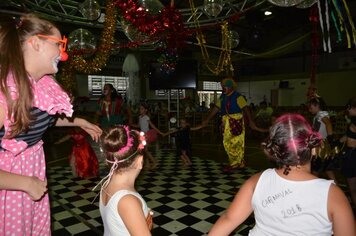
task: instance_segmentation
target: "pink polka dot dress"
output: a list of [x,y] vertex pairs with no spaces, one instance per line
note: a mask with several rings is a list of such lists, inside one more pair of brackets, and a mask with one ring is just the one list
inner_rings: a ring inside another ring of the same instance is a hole
[[[52,126],[55,120],[53,116],[57,113],[63,113],[68,116],[71,116],[73,111],[69,98],[51,76],[46,76],[36,82],[31,79],[34,97],[33,106],[31,113],[34,118],[27,133],[23,133],[11,139],[4,138],[9,131],[12,119],[5,118],[4,125],[0,131],[0,138],[1,142],[0,153],[0,168],[1,170],[26,176],[35,176],[42,180],[46,179],[46,167],[44,154],[41,137],[48,127]],[[0,235],[23,236],[33,235],[34,236],[42,236],[51,235],[50,226],[50,209],[48,195],[47,193],[40,201],[33,201],[26,192],[5,190],[0,190]],[[12,76],[9,76],[7,81],[9,90],[11,91],[11,97],[15,100],[18,96],[16,89]],[[0,105],[4,108],[7,114],[7,106],[6,99],[0,91]]]

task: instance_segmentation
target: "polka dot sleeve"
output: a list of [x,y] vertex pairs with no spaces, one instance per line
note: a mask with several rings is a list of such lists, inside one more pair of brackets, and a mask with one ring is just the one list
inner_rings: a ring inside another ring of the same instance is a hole
[[[34,97],[33,102],[33,106],[52,115],[59,113],[63,113],[67,116],[72,116],[73,111],[69,96],[67,95],[54,79],[50,76],[45,76],[36,82],[31,79],[32,84]],[[15,138],[9,139],[2,137],[1,142],[1,147],[11,152],[16,155],[20,153],[27,148],[27,143],[23,141],[17,141]],[[12,99],[16,99],[17,97],[16,85],[15,84],[12,76],[10,75],[7,80],[8,89],[9,89]],[[5,96],[0,92],[0,103],[5,110],[6,115],[7,113],[7,105]],[[12,118],[8,120],[7,115],[4,121],[5,134],[9,132]]]
[[33,106],[39,108],[40,110],[47,111],[51,116],[58,113],[62,113],[71,118],[73,111],[73,107],[67,94],[51,76],[45,76],[38,81],[33,83],[34,91],[34,97]]

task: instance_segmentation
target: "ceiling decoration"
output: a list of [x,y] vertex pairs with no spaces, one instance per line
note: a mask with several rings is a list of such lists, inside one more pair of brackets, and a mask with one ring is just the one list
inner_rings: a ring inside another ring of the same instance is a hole
[[277,6],[284,7],[288,7],[295,6],[303,2],[305,0],[267,0],[271,3]]
[[204,0],[203,8],[205,13],[209,16],[213,17],[217,17],[221,12],[224,6],[224,0]]
[[296,9],[297,8],[303,9],[308,8],[314,5],[318,0],[305,0],[300,3],[296,5]]
[[[190,53],[201,47],[196,39],[197,21],[200,29],[204,34],[205,41],[205,48],[210,48],[210,59],[218,60],[221,50],[222,36],[220,28],[223,22],[228,22],[232,57],[234,61],[238,59],[259,58],[287,56],[294,53],[310,53],[311,47],[308,41],[308,35],[312,31],[309,16],[310,10],[308,6],[316,7],[315,0],[306,0],[293,7],[277,7],[266,0],[224,0],[222,5],[222,0],[193,0],[196,6],[193,14],[187,0],[175,0],[175,8],[181,16],[185,31],[189,33],[184,46],[189,47]],[[102,31],[94,28],[103,29],[105,20],[105,0],[97,0],[100,5],[101,13],[99,17],[91,12],[84,12],[92,6],[97,7],[93,0],[0,0],[0,13],[19,14],[26,12],[34,12],[60,24],[66,30],[62,31],[67,34],[79,28],[90,30],[100,39],[101,35],[97,35]],[[161,61],[169,61],[171,65],[176,59],[177,50],[167,50],[167,43],[150,38],[152,43],[145,45],[136,43],[142,39],[131,39],[131,43],[128,39],[130,35],[138,36],[132,32],[136,28],[131,23],[127,25],[133,29],[128,29],[120,21],[122,17],[120,12],[115,24],[115,43],[111,45],[116,52],[123,47],[133,49],[139,47],[140,51],[158,49],[162,51]],[[330,12],[331,41],[334,50],[343,50],[347,47],[354,46],[355,34],[352,18],[356,9],[355,0],[349,0],[347,3],[351,12],[340,17],[340,13],[346,13],[345,9],[338,12],[333,8],[334,12]],[[140,3],[160,1],[166,8],[173,0],[136,0]],[[266,17],[263,10],[271,10],[274,14]],[[270,0],[274,1],[281,1],[290,3],[299,0]],[[120,0],[115,2],[128,2],[131,0]],[[341,5],[345,4],[344,0],[338,0]]]
[[[84,25],[96,27],[102,27],[102,22],[90,20],[81,13],[82,5],[81,6],[82,1],[68,0],[2,0],[4,4],[26,12],[35,12],[39,13],[48,19],[55,21],[70,23],[84,26]],[[220,12],[221,13],[214,17],[207,15],[203,5],[196,8],[196,14],[201,26],[205,26],[213,24],[220,21],[227,20],[235,15],[239,14],[242,11],[247,7],[251,8],[260,4],[266,0],[232,0],[225,2]],[[194,24],[190,8],[189,7],[184,9],[180,8],[179,10],[183,17],[183,21],[188,28],[194,28]],[[0,10],[0,12],[10,12],[6,10]],[[102,7],[102,12],[104,12],[104,7]]]
[[106,65],[108,58],[110,57],[113,46],[117,20],[118,12],[113,0],[107,0],[105,11],[107,16],[105,21],[104,26],[98,47],[94,54],[90,58],[86,58],[86,55],[81,52],[78,54],[71,50],[68,51],[72,56],[64,65],[59,79],[67,91],[74,92],[75,74],[77,71],[82,73],[89,74],[97,73],[101,71]]
[[89,20],[98,20],[101,14],[101,9],[99,3],[95,0],[86,0],[81,4],[79,4],[79,10],[83,16],[87,18]]
[[214,63],[210,57],[206,45],[207,43],[206,38],[202,32],[200,24],[196,15],[196,9],[193,0],[189,0],[191,8],[192,14],[196,29],[196,37],[202,53],[203,61],[208,69],[215,75],[219,75],[222,72],[226,72],[228,76],[232,76],[234,69],[231,60],[231,43],[230,32],[228,28],[228,22],[224,21],[221,25],[221,32],[222,38],[221,45],[221,49],[219,57],[217,63]]

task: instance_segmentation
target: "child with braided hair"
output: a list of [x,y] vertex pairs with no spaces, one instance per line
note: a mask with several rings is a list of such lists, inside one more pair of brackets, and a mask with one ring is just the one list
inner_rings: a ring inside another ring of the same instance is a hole
[[145,201],[135,189],[135,181],[141,170],[143,165],[143,150],[146,143],[144,134],[137,131],[131,130],[126,126],[116,126],[111,128],[103,134],[102,141],[102,147],[104,151],[107,163],[111,168],[109,174],[104,178],[100,182],[95,188],[101,185],[100,198],[99,207],[104,226],[104,236],[118,235],[122,236],[137,235],[142,236],[151,235],[150,231],[153,225],[152,220],[152,214]]
[[321,144],[321,136],[313,130],[305,118],[298,114],[287,114],[278,118],[275,123],[270,129],[268,140],[262,144],[264,151],[270,159],[276,163],[276,168],[266,170],[253,176],[243,184],[230,206],[214,225],[209,233],[210,236],[216,235],[220,236],[228,235],[238,226],[253,212],[256,222],[254,228],[249,232],[249,236],[260,235],[319,235],[352,236],[356,235],[355,224],[350,204],[341,189],[330,180],[321,179],[311,174],[311,163],[312,151]]

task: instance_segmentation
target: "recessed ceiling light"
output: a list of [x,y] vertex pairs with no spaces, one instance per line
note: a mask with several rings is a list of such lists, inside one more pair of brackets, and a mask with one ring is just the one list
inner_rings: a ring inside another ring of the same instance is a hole
[[272,12],[270,11],[265,11],[264,14],[266,16],[272,15]]

